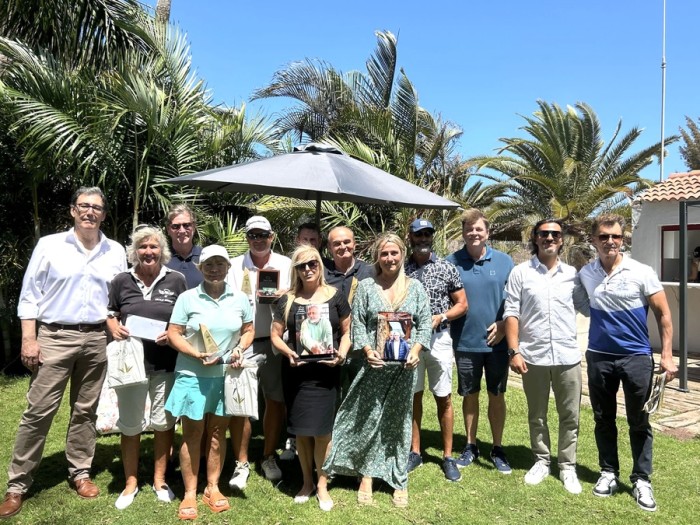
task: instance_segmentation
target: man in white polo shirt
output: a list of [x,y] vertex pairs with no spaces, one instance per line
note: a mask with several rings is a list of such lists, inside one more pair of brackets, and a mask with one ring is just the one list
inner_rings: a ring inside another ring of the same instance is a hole
[[96,498],[100,490],[89,477],[95,451],[97,407],[107,365],[105,323],[108,301],[108,285],[114,276],[127,269],[124,247],[102,235],[99,227],[106,216],[106,202],[101,189],[83,187],[76,191],[71,202],[70,211],[75,226],[68,231],[41,238],[34,250],[24,277],[18,307],[22,331],[21,361],[33,373],[26,399],[28,403],[16,435],[14,449],[8,472],[8,489],[0,509],[0,518],[6,518],[19,513],[42,457],[45,441],[67,385],[70,380],[70,414],[65,449],[70,482],[81,498]]
[[[264,447],[262,467],[265,476],[268,480],[276,481],[281,479],[282,473],[276,462],[275,450],[286,418],[286,407],[284,400],[281,377],[281,354],[275,354],[271,349],[270,332],[272,320],[271,304],[259,302],[257,294],[258,290],[258,274],[261,269],[279,271],[279,293],[289,288],[291,260],[287,257],[273,252],[272,247],[275,235],[268,220],[261,216],[252,216],[246,223],[245,228],[249,249],[246,253],[232,259],[227,281],[234,289],[242,291],[248,296],[254,311],[254,322],[255,338],[248,357],[259,360],[259,380],[265,399],[265,412],[263,418]],[[235,471],[229,483],[233,487],[242,489],[246,486],[249,470],[247,451],[251,432],[250,423],[246,418],[240,450],[233,450],[237,458]],[[231,435],[240,435],[242,431],[231,428]],[[231,426],[239,423],[240,418],[232,418]]]

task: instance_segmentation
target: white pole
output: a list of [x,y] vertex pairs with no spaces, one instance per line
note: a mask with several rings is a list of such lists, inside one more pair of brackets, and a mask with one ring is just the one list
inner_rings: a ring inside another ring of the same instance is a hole
[[663,0],[662,34],[662,51],[661,70],[662,74],[661,81],[661,146],[659,182],[664,181],[664,159],[665,149],[664,145],[665,109],[665,97],[666,63],[665,58],[666,36],[666,0]]

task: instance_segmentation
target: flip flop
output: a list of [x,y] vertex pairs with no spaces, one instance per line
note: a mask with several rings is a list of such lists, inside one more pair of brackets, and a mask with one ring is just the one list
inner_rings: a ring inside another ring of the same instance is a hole
[[178,518],[181,520],[195,520],[198,516],[197,507],[197,503],[196,498],[189,496],[182,500],[179,506],[178,513]]
[[221,494],[219,490],[217,489],[208,495],[207,496],[206,490],[202,497],[202,501],[209,507],[211,511],[215,513],[219,513],[230,509],[230,505],[226,497]]

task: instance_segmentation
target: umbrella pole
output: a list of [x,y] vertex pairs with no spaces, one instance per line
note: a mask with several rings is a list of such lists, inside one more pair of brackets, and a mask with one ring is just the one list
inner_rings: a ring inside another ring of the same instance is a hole
[[316,215],[315,219],[316,225],[320,232],[321,228],[320,222],[321,218],[321,197],[322,196],[318,195],[316,201]]

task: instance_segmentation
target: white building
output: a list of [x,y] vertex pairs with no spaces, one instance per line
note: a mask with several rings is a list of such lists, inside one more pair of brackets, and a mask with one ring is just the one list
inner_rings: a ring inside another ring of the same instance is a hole
[[[678,306],[680,273],[679,226],[679,201],[700,201],[700,169],[686,173],[671,174],[668,179],[643,193],[633,204],[632,257],[654,268],[664,285],[673,316],[674,332],[674,349],[678,349]],[[688,348],[690,352],[700,353],[700,322],[694,322],[700,310],[700,284],[691,283],[688,288]],[[692,255],[695,247],[700,247],[700,206],[688,208],[688,267],[692,264]],[[649,327],[653,346],[658,349],[660,345],[655,322],[650,322]]]

